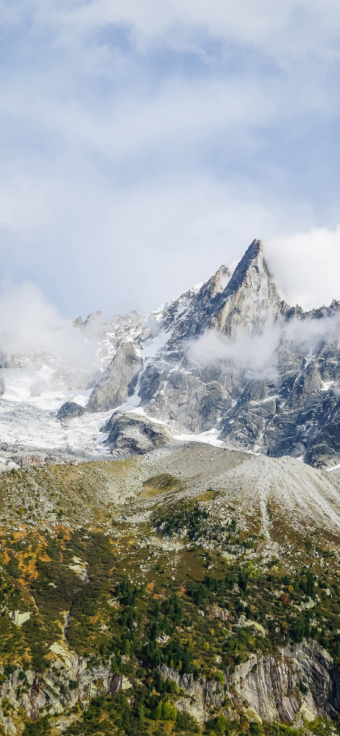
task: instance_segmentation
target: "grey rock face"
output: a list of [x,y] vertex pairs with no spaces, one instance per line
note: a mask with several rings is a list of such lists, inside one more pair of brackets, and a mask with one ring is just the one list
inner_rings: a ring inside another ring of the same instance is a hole
[[332,391],[319,408],[319,430],[316,435],[308,444],[306,456],[306,461],[317,467],[329,466],[335,458],[339,458],[340,454],[340,412],[339,399]]
[[195,718],[200,723],[204,723],[211,717],[210,713],[210,709],[215,706],[221,706],[224,698],[224,693],[219,684],[214,681],[208,681],[201,677],[199,681],[195,681],[192,675],[185,674],[181,676],[178,671],[164,665],[160,670],[165,680],[168,678],[175,681],[177,686],[184,690],[185,695],[190,697],[180,698],[175,704],[177,709],[183,712],[187,712]]
[[118,407],[132,395],[134,391],[138,375],[142,362],[138,354],[138,348],[131,342],[125,342],[119,349],[103,376],[95,387],[90,397],[87,407],[87,411],[93,412],[100,411],[105,411]]
[[60,408],[57,414],[57,419],[62,420],[74,417],[78,417],[83,415],[85,410],[82,406],[74,402],[68,401]]
[[162,425],[154,423],[147,419],[136,414],[121,412],[115,412],[105,426],[103,430],[110,433],[105,443],[112,449],[119,449],[124,451],[128,454],[144,454],[156,447],[162,446],[170,442],[171,438]]
[[[157,374],[156,370],[144,373],[140,381],[142,401],[142,406],[146,406],[148,414],[168,420],[173,423],[174,427],[183,428],[189,432],[197,433],[208,430],[215,426],[219,420],[223,411],[227,408],[231,401],[230,392],[225,386],[224,376],[220,375],[220,380],[211,380],[206,371],[198,371],[192,366],[187,366],[186,361],[183,360],[181,365],[168,368]],[[149,401],[144,403],[143,398],[148,395],[151,397]]]
[[[224,687],[215,682],[209,682],[202,678],[198,681],[194,680],[193,675],[181,675],[175,670],[165,667],[161,667],[162,677],[173,679],[179,687],[183,689],[186,697],[178,700],[176,706],[179,710],[188,712],[201,723],[210,719],[212,707],[220,707],[226,695],[227,697],[226,715],[232,719],[234,709],[241,705],[250,710],[253,719],[290,723],[302,718],[311,721],[317,718],[337,720],[340,707],[340,683],[339,674],[330,655],[315,641],[310,640],[282,650],[280,658],[254,656],[244,664],[238,665],[233,674],[224,673],[226,686]],[[300,690],[300,683],[308,689],[304,695]]]
[[[62,645],[54,644],[57,654],[53,661],[54,668],[45,671],[43,685],[38,674],[31,670],[25,670],[27,685],[25,689],[21,688],[22,682],[19,677],[20,673],[20,668],[14,671],[0,687],[0,699],[7,698],[11,705],[11,715],[7,718],[0,709],[0,725],[5,733],[14,735],[22,732],[26,716],[35,722],[48,712],[50,715],[57,716],[63,714],[65,709],[70,709],[79,702],[84,708],[88,706],[90,699],[105,693],[115,694],[124,684],[124,677],[118,674],[114,675],[110,672],[110,665],[88,666],[87,661]],[[75,691],[69,689],[69,680],[78,681],[78,687]],[[65,727],[70,721],[65,718]]]
[[230,361],[220,361],[213,365],[197,365],[188,354],[188,340],[197,339],[206,329],[214,329],[234,339],[241,328],[250,334],[260,331],[266,324],[281,320],[289,307],[281,300],[264,260],[260,241],[253,241],[231,278],[228,270],[223,267],[192,297],[188,308],[178,320],[172,312],[172,323],[168,313],[164,318],[166,327],[171,328],[171,334],[159,360],[145,366],[140,376],[139,391],[142,406],[146,406],[149,414],[168,420],[190,432],[203,432],[215,427],[235,402],[235,397],[245,385],[245,370]]
[[[237,703],[237,698],[245,699],[249,705],[263,720],[287,722],[293,722],[298,715],[310,720],[317,718],[335,718],[340,706],[339,675],[330,656],[317,642],[311,640],[282,650],[281,660],[277,661],[274,657],[254,658],[243,665],[239,665],[229,679],[229,685],[235,688],[236,695],[231,696]],[[299,688],[300,683],[308,688],[307,694],[302,694]]]
[[223,302],[212,318],[210,326],[232,337],[236,334],[237,329],[241,327],[243,331],[251,333],[258,332],[271,321],[275,320],[282,313],[284,304],[281,300],[274,282],[271,277],[263,255],[261,241],[254,240],[241,260],[223,294]]
[[5,383],[3,377],[0,377],[0,396],[2,396],[5,392]]
[[[275,383],[266,381],[267,396],[261,399],[249,399],[248,388],[238,397],[236,405],[227,412],[221,423],[222,436],[236,445],[259,450],[269,455],[278,457],[287,454],[304,457],[305,461],[319,467],[335,463],[340,454],[339,429],[339,398],[335,386],[326,387],[322,375],[322,362],[318,348],[314,356],[308,361],[301,355],[293,354],[292,375],[287,375],[284,363]],[[322,346],[323,356],[328,357],[328,350]]]

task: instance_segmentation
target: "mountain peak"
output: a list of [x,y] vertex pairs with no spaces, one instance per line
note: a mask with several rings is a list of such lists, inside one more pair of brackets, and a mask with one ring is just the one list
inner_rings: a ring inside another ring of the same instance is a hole
[[211,300],[218,294],[224,292],[231,279],[231,273],[228,267],[222,264],[217,271],[208,281],[204,283],[200,291],[203,298]]
[[211,323],[211,327],[222,331],[230,336],[234,336],[237,330],[241,328],[251,332],[261,330],[262,325],[267,322],[269,316],[274,315],[279,311],[280,299],[276,286],[271,276],[263,255],[263,248],[261,240],[254,239],[238,264],[223,294],[223,306],[214,317]]
[[247,249],[245,254],[245,258],[247,256],[250,258],[256,257],[259,253],[263,251],[263,246],[262,241],[258,239],[254,239]]
[[252,266],[260,270],[264,267],[268,276],[269,274],[268,269],[263,257],[263,250],[262,241],[254,239],[239,262],[229,283],[228,293],[231,293],[238,289],[241,284],[243,283],[248,271]]

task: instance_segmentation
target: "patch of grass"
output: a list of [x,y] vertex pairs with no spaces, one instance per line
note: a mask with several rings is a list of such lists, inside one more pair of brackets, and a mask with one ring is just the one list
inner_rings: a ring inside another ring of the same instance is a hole
[[164,473],[162,474],[156,475],[149,478],[143,482],[143,490],[141,494],[141,498],[149,498],[167,492],[172,491],[176,492],[180,491],[183,487],[182,481],[176,477],[168,473]]
[[198,502],[209,502],[216,499],[217,498],[221,495],[220,491],[210,489],[205,492],[195,497],[195,501]]

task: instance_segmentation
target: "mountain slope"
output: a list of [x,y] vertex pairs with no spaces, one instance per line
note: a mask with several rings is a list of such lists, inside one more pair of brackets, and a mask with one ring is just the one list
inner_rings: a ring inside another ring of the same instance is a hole
[[6,734],[80,735],[105,733],[120,736],[187,733],[241,734],[248,731],[256,736],[280,732],[280,723],[291,724],[303,734],[335,733],[340,708],[339,689],[340,640],[339,589],[338,580],[340,505],[337,487],[339,471],[327,475],[291,458],[273,459],[190,442],[174,448],[164,447],[146,455],[123,460],[86,463],[74,467],[59,465],[1,474],[0,497],[5,514],[1,517],[0,726]]
[[21,736],[185,736],[193,733],[214,736],[333,736],[340,733],[340,571],[339,303],[307,313],[282,301],[267,267],[260,241],[253,242],[233,274],[223,265],[212,278],[145,318],[133,313],[102,323],[99,313],[77,320],[72,337],[97,355],[92,371],[67,366],[61,355],[11,356],[4,367],[5,390],[0,399],[0,459],[3,471],[0,480],[0,735]]

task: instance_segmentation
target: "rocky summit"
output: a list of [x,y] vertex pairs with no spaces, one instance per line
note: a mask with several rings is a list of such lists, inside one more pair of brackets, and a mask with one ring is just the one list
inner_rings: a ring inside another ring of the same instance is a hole
[[96,357],[80,367],[55,353],[3,355],[0,392],[0,734],[12,736],[222,736],[340,736],[340,528],[339,301],[308,313],[283,301],[267,266],[261,242],[254,240],[233,273],[223,265],[212,278],[144,318],[133,312],[103,322],[100,312],[76,320],[70,338],[89,349]]
[[255,240],[249,247],[232,275],[223,265],[212,278],[198,288],[192,290],[144,320],[133,336],[130,330],[120,336],[114,356],[94,386],[86,407],[86,412],[126,411],[133,422],[133,413],[141,413],[151,420],[161,422],[172,437],[185,434],[203,435],[209,432],[230,448],[244,449],[274,457],[291,455],[317,467],[332,467],[340,463],[339,414],[339,329],[340,303],[335,301],[329,306],[305,313],[299,306],[291,307],[281,298],[266,263],[261,242]]

